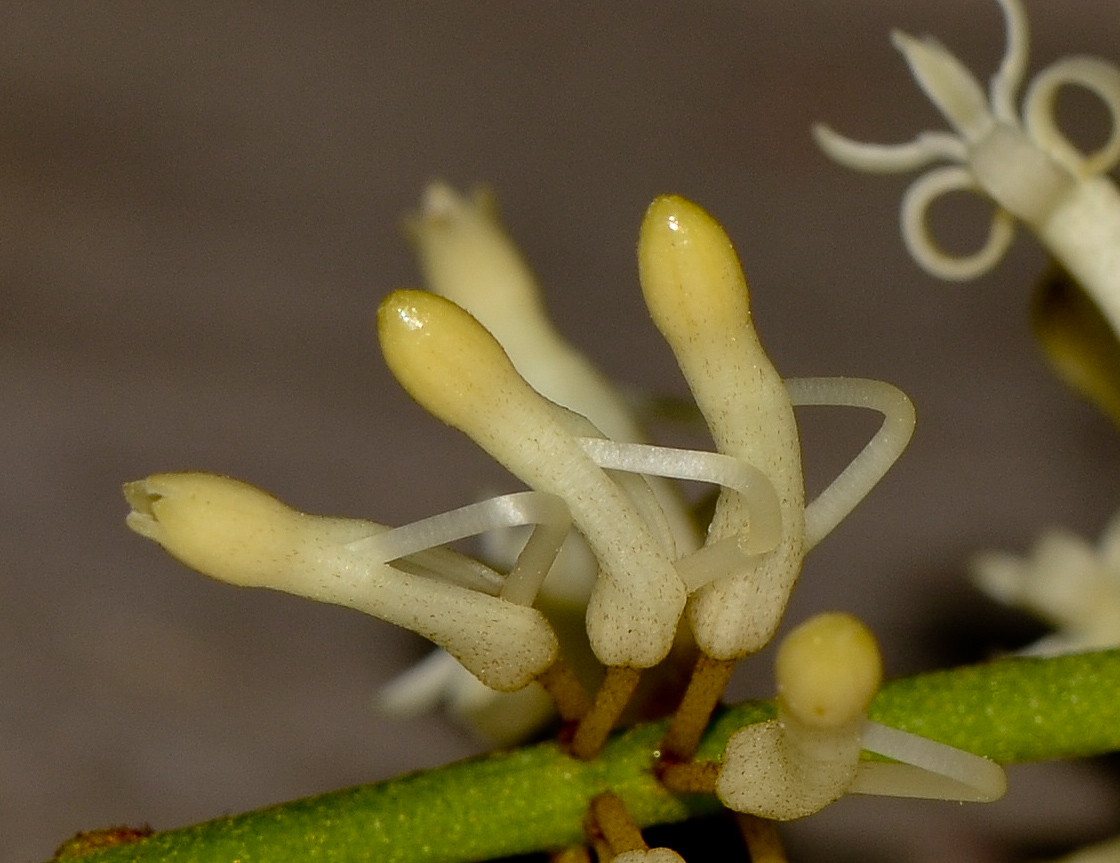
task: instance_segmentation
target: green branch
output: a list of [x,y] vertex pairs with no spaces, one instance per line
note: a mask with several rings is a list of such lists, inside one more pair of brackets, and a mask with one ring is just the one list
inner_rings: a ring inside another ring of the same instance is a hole
[[[598,759],[581,763],[562,754],[554,743],[480,757],[441,768],[153,835],[143,840],[78,856],[81,863],[361,863],[464,863],[558,847],[582,841],[581,820],[590,798],[609,787],[621,796],[641,825],[679,821],[719,809],[718,801],[708,796],[675,797],[657,783],[649,770],[663,724],[643,725],[615,736]],[[868,711],[871,718],[1005,763],[1086,756],[1120,749],[1120,650],[1047,659],[1012,659],[904,679],[886,684]],[[734,729],[774,716],[772,704],[752,702],[724,710],[706,734],[699,757],[717,759]]]

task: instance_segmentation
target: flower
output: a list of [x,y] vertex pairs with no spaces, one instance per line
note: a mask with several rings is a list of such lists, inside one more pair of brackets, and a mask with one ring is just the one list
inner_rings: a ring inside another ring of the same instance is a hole
[[[799,572],[804,551],[805,507],[799,443],[791,400],[780,376],[764,352],[751,318],[747,286],[731,243],[719,225],[699,207],[678,197],[663,196],[649,206],[639,234],[638,255],[641,288],[653,321],[671,347],[719,450],[760,469],[773,485],[780,503],[781,533],[778,546],[761,560],[748,561],[737,571],[728,570],[699,590],[690,605],[690,623],[704,654],[719,660],[736,659],[761,648],[773,635]],[[738,533],[746,522],[741,496],[721,494],[706,540],[711,544]]]
[[1024,653],[1043,656],[1120,647],[1120,516],[1119,512],[1105,528],[1095,549],[1082,538],[1062,529],[1051,529],[1040,537],[1029,555],[1020,557],[1005,552],[991,551],[976,555],[971,564],[974,581],[986,593],[1001,602],[1028,610],[1059,630],[1025,649]]
[[[395,531],[371,522],[308,515],[289,508],[277,499],[243,482],[210,473],[158,474],[123,486],[131,510],[126,520],[129,528],[158,543],[181,562],[211,577],[240,586],[269,587],[324,602],[348,606],[421,634],[442,646],[489,687],[513,692],[527,685],[555,662],[559,645],[549,624],[539,610],[454,582],[463,571],[477,576],[477,569],[453,552],[421,553],[450,540],[447,533],[421,539],[417,549],[408,527]],[[390,565],[400,559],[412,569],[431,569],[433,578]],[[471,535],[461,530],[461,510],[449,534]],[[547,507],[547,498],[534,501]]]
[[[692,718],[667,752],[687,758],[735,660],[762,647],[776,628],[806,552],[836,526],[888,469],[908,442],[915,418],[909,400],[889,384],[848,378],[783,380],[769,362],[754,331],[745,282],[729,240],[716,222],[696,205],[670,195],[651,204],[639,234],[639,270],[649,311],[676,355],[717,444],[714,454],[641,443],[637,424],[611,386],[550,328],[527,269],[480,199],[470,206],[445,186],[435,185],[411,230],[436,292],[395,290],[379,306],[376,328],[386,362],[401,385],[433,415],[462,431],[533,490],[491,499],[394,529],[370,522],[306,515],[241,482],[207,474],[164,474],[126,485],[130,526],[200,572],[234,584],[270,587],[362,610],[427,636],[489,688],[515,693],[537,680],[553,695],[565,720],[578,721],[570,750],[581,757],[594,756],[633,694],[641,672],[677,655],[678,623],[688,604],[690,627],[704,656],[693,679],[700,699],[686,699],[678,715]],[[805,506],[794,404],[838,404],[871,408],[885,414],[882,428],[823,494]],[[491,704],[448,658],[438,655],[383,693],[383,708],[406,711],[444,699],[490,727]],[[544,586],[544,606],[552,596],[587,605],[583,625],[593,656],[607,670],[590,706],[560,652],[555,631],[536,604]],[[441,546],[467,536],[505,531],[517,525],[535,525],[506,575]],[[719,484],[717,513],[702,546],[668,477]],[[544,581],[565,540],[573,525],[592,554],[590,561],[560,564],[549,588]],[[540,720],[539,699],[532,689],[516,700],[532,714],[495,732],[502,740]],[[563,581],[584,582],[593,570],[589,593]]]
[[[789,820],[813,814],[845,794],[853,793],[983,802],[992,802],[1006,791],[1005,772],[994,762],[919,736],[865,720],[864,714],[881,681],[881,662],[875,638],[858,620],[842,612],[816,615],[790,632],[782,641],[776,659],[778,719],[742,728],[730,738],[716,776],[715,791],[730,809],[776,820]],[[894,763],[860,762],[861,749],[887,756]]]
[[[648,488],[632,486],[625,492],[582,448],[576,438],[600,436],[590,421],[545,399],[519,375],[497,341],[477,320],[448,300],[420,291],[395,291],[382,302],[378,312],[378,334],[387,365],[404,388],[430,413],[464,432],[529,487],[559,496],[571,510],[573,520],[597,557],[600,573],[589,600],[588,632],[594,652],[606,666],[649,668],[663,660],[670,650],[688,593],[672,564],[671,536],[654,534],[643,512],[656,518],[657,504]],[[641,503],[627,495],[628,490],[644,499]]]
[[[1015,110],[1015,99],[1027,67],[1028,25],[1020,0],[999,0],[1006,22],[1006,52],[992,80],[988,99],[974,76],[947,49],[930,37],[918,39],[896,30],[891,36],[895,46],[901,51],[921,87],[949,121],[956,133],[928,132],[903,145],[879,145],[853,142],[820,123],[813,130],[818,143],[831,158],[856,170],[902,173],[944,160],[953,164],[933,169],[913,183],[902,200],[902,238],[916,261],[932,275],[951,280],[967,280],[990,270],[1002,257],[1012,241],[1015,219],[1022,220],[1093,298],[1116,331],[1120,333],[1120,193],[1106,174],[1120,159],[1120,70],[1103,60],[1081,56],[1063,58],[1036,75],[1025,94],[1021,120]],[[989,236],[977,253],[955,258],[937,246],[926,225],[927,209],[938,196],[950,191],[971,191],[991,199],[996,207]],[[1100,97],[1113,117],[1109,139],[1094,153],[1082,154],[1058,128],[1054,116],[1054,99],[1059,87],[1078,84]]]

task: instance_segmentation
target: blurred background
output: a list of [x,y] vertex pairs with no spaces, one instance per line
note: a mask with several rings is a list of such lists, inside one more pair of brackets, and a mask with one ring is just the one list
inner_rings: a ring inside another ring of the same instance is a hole
[[[506,224],[539,275],[558,326],[616,380],[637,390],[683,395],[687,390],[640,303],[633,254],[642,209],[655,194],[676,191],[699,202],[725,224],[745,263],[759,333],[784,375],[861,375],[893,381],[915,399],[920,422],[910,450],[875,492],[809,559],[786,621],[832,607],[860,614],[880,636],[891,676],[978,659],[1037,637],[1039,626],[986,600],[967,583],[968,555],[988,546],[1025,551],[1042,528],[1060,524],[1094,539],[1117,506],[1120,439],[1110,424],[1052,380],[1028,332],[1027,298],[1046,261],[1031,235],[1022,234],[998,270],[972,284],[944,285],[923,274],[904,252],[896,222],[900,195],[911,178],[856,175],[825,160],[808,135],[816,119],[860,140],[899,141],[944,126],[887,40],[890,27],[936,34],[986,80],[1004,50],[1000,8],[984,0],[792,2],[250,2],[103,2],[5,3],[0,18],[0,706],[0,861],[42,861],[73,832],[123,823],[167,828],[445,763],[481,747],[443,717],[396,721],[370,712],[371,693],[428,651],[419,639],[351,611],[216,583],[192,573],[125,529],[120,483],[158,471],[200,469],[230,474],[266,488],[298,508],[398,524],[518,486],[477,449],[413,405],[384,370],[371,329],[372,310],[389,289],[419,282],[399,224],[430,179],[495,187]],[[1014,767],[1007,799],[989,807],[848,800],[786,831],[794,861],[1009,860],[1049,854],[1120,830],[1120,796],[1106,764]],[[1032,70],[1070,52],[1120,58],[1113,0],[1032,1]],[[802,411],[808,489],[817,490],[858,450],[877,422],[853,410]],[[937,224],[950,248],[974,249],[989,218],[986,206],[967,200],[937,210]],[[1104,139],[1104,108],[1070,93],[1062,113],[1092,143]],[[771,694],[769,658],[744,663],[732,687],[736,698]]]

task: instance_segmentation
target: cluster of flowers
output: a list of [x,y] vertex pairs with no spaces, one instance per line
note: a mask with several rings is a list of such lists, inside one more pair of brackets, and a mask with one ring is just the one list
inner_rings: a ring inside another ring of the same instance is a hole
[[[237,585],[269,587],[358,609],[430,638],[441,650],[381,693],[383,708],[406,713],[444,701],[478,730],[506,743],[536,728],[554,707],[562,720],[561,739],[573,757],[592,759],[633,699],[643,672],[685,662],[693,669],[659,748],[658,776],[670,791],[712,793],[739,814],[752,852],[774,843],[763,819],[786,820],[812,814],[847,792],[982,801],[1000,797],[1006,782],[999,766],[957,749],[870,722],[864,716],[882,676],[878,648],[867,628],[845,613],[821,614],[792,631],[776,653],[777,719],[738,730],[715,764],[691,760],[734,664],[771,640],[807,553],[866,495],[906,447],[915,419],[908,398],[888,383],[845,378],[781,379],[764,352],[752,322],[747,287],[730,242],[718,224],[694,204],[673,196],[654,200],[640,228],[638,255],[641,287],[650,315],[673,351],[715,443],[715,453],[650,446],[623,397],[551,327],[528,269],[498,224],[491,201],[483,192],[468,200],[435,183],[410,228],[431,291],[394,291],[380,305],[376,323],[385,361],[405,389],[434,416],[462,431],[529,488],[396,528],[367,521],[306,515],[237,480],[201,473],[157,475],[125,486],[130,526],[203,574]],[[1019,0],[998,0],[1006,18],[1007,50],[987,97],[966,68],[936,41],[895,33],[894,42],[957,134],[927,133],[902,146],[861,145],[819,125],[816,139],[834,159],[863,170],[902,171],[948,160],[914,184],[903,201],[903,236],[919,264],[942,278],[969,279],[995,265],[1010,243],[1016,218],[1029,225],[1092,299],[1113,331],[1120,331],[1120,195],[1105,174],[1120,158],[1120,70],[1095,58],[1059,60],[1031,82],[1020,121],[1014,102],[1027,65],[1027,21]],[[1045,538],[1031,562],[990,554],[976,563],[981,585],[1000,598],[1034,607],[1064,628],[1035,652],[1100,647],[1120,641],[1118,527],[1111,526],[1098,555],[1066,534]],[[824,492],[806,504],[794,407],[798,405],[845,405],[874,409],[885,416],[879,432]],[[960,189],[987,195],[997,204],[989,238],[976,254],[956,259],[937,247],[926,225],[927,208],[938,195]],[[610,788],[593,799],[585,824],[600,861],[667,863],[680,858],[668,849],[651,849]],[[1100,97],[1116,122],[1106,142],[1093,154],[1080,153],[1056,127],[1052,103],[1060,86],[1081,85]],[[719,486],[714,515],[701,533],[671,481],[685,479]],[[600,672],[589,675],[562,620],[574,607],[582,618],[581,635]],[[477,534],[489,540],[488,564],[450,550],[447,544]],[[860,760],[866,750],[889,760]]]
[[[208,473],[162,474],[125,485],[130,527],[205,575],[238,585],[269,587],[358,609],[430,638],[445,652],[394,686],[390,702],[414,708],[440,692],[461,693],[463,676],[499,693],[546,692],[559,710],[564,743],[575,758],[594,758],[633,696],[642,672],[685,657],[694,669],[660,748],[660,778],[670,790],[714,792],[732,810],[779,821],[811,814],[848,792],[972,800],[993,800],[1005,790],[1003,771],[991,761],[869,721],[863,715],[882,677],[878,649],[868,629],[847,614],[820,614],[787,635],[777,655],[778,718],[736,732],[718,764],[690,761],[735,662],[763,648],[777,628],[806,552],[824,538],[870,490],[905,448],[913,427],[914,411],[906,395],[886,383],[848,378],[783,380],[765,355],[751,319],[747,287],[730,242],[720,226],[699,207],[678,197],[660,197],[647,209],[637,247],[641,286],[651,316],[673,351],[717,446],[714,454],[645,444],[625,400],[549,325],[528,270],[498,225],[486,196],[469,201],[437,183],[411,228],[432,291],[402,290],[388,295],[377,312],[378,334],[387,364],[404,388],[429,412],[467,435],[530,488],[399,527],[305,514],[242,482]],[[805,504],[794,404],[874,408],[885,416],[877,434],[822,494]],[[648,849],[606,788],[590,808],[588,834],[603,859],[658,860],[673,852]],[[547,613],[550,597],[584,604],[586,640],[603,671],[591,697]],[[444,547],[457,539],[529,525],[533,530],[504,572]],[[713,518],[702,536],[669,479],[698,480],[720,486]],[[481,709],[487,717],[505,714],[504,733],[523,732],[537,714],[499,697]],[[860,761],[863,749],[885,755],[890,761]],[[584,543],[591,556],[560,551],[576,542]]]

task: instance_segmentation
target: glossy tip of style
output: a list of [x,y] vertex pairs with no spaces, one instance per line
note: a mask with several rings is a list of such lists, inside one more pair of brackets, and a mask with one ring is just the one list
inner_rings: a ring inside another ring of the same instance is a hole
[[513,391],[528,390],[528,386],[514,369],[507,355],[492,335],[466,311],[444,298],[420,290],[397,290],[388,295],[379,306],[377,317],[378,336],[385,360],[392,373],[409,394],[427,410],[452,425],[469,432],[474,420],[504,406]]
[[704,209],[679,196],[667,195],[656,198],[647,209],[639,231],[638,250],[639,277],[645,301],[656,326],[671,343],[687,338],[712,338],[731,329],[749,326],[750,312],[747,284],[731,241],[720,225]]

